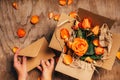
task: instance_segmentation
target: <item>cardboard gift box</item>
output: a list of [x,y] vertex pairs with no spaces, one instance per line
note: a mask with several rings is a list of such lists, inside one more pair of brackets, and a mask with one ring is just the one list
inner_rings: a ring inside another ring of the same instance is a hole
[[49,51],[50,52],[46,52],[48,51],[48,43],[46,39],[44,38],[46,37],[43,37],[38,40],[29,45],[23,49],[21,50],[20,51],[18,55],[21,56],[26,56],[27,58],[27,70],[28,72],[35,68],[35,67],[39,66],[41,58],[42,59],[47,60],[55,56],[54,53]]
[[[65,65],[62,61],[63,57],[61,56],[66,55],[62,53],[58,62],[55,69],[57,71],[65,74],[75,78],[77,79],[84,80],[91,80],[94,70],[94,68],[93,68],[91,64],[91,67],[83,69],[79,68],[75,68]],[[71,27],[73,24],[75,19],[70,17],[69,16],[65,14],[61,14],[61,16],[57,25],[57,28],[56,28],[54,33],[53,34],[51,41],[49,45],[49,47],[62,52],[64,44],[64,40],[61,39],[60,35],[60,31],[63,27],[68,29],[70,31],[72,30]],[[108,59],[102,61],[98,61],[96,64],[97,67],[99,67],[109,70],[111,70],[115,60],[116,54],[116,53],[118,50],[120,46],[118,39],[119,41],[120,39],[120,35],[118,34],[112,33],[112,40],[113,38],[112,46],[111,50],[109,54],[109,59]],[[86,17],[92,20],[93,23],[91,24],[95,25],[96,25],[96,24],[101,26],[103,23],[107,23],[107,24],[111,29],[112,24],[113,26],[114,20],[112,20],[108,18],[98,15],[82,9],[80,8],[79,7],[78,14],[80,19],[86,18]],[[82,61],[82,64],[80,65],[85,65],[90,66],[90,64],[86,62]]]

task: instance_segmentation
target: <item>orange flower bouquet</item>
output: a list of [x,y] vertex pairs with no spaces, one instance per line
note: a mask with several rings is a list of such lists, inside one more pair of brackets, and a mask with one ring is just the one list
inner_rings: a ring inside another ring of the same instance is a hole
[[[66,28],[62,28],[60,31],[60,35],[61,39],[63,39],[65,43],[65,49],[67,50],[63,50],[66,55],[67,53],[67,57],[65,57],[63,58],[63,62],[66,64],[71,64],[74,59],[76,58],[91,63],[95,62],[97,60],[101,60],[106,52],[108,45],[105,46],[103,45],[101,37],[105,37],[101,35],[103,35],[102,30],[99,29],[102,29],[98,26],[100,25],[97,25],[93,26],[91,21],[87,18],[84,18],[83,20],[79,22],[75,20],[74,25],[70,27],[74,30],[73,31],[70,35],[70,33]],[[105,27],[106,25],[107,24],[102,25]],[[69,54],[69,58],[68,56]]]

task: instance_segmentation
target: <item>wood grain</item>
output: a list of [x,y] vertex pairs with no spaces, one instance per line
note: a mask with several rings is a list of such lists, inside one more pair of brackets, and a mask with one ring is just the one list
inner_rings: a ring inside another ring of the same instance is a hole
[[[79,8],[82,8],[97,14],[116,20],[116,23],[112,26],[111,31],[116,33],[120,33],[120,9],[119,4],[120,6],[120,0],[74,0],[73,4],[72,4],[68,6],[60,6],[58,2],[58,0],[0,0],[0,80],[17,80],[17,76],[13,67],[12,68],[13,60],[13,55],[12,48],[15,46],[22,48],[28,45],[34,41],[44,36],[46,37],[49,42],[56,26],[57,22],[53,20],[49,20],[48,15],[49,12],[60,13],[64,13],[69,14],[69,12],[76,10]],[[120,71],[119,69],[120,65],[120,61],[116,59],[115,63],[112,70],[111,71],[107,71],[102,69],[98,69],[100,74],[100,75],[95,72],[93,76],[92,80],[119,80],[120,78]],[[53,80],[76,80],[72,78],[60,73],[56,72],[54,72],[53,76]],[[36,80],[40,73],[35,69],[29,73],[28,80]],[[20,28],[21,27],[25,29],[27,33],[25,37],[22,38],[18,38],[16,32],[18,28]],[[40,22],[38,24],[34,25],[33,26],[30,22],[30,19],[32,15],[39,15],[40,18]],[[18,10],[17,10],[12,7],[12,3],[14,2],[17,2],[19,7],[18,6]]]

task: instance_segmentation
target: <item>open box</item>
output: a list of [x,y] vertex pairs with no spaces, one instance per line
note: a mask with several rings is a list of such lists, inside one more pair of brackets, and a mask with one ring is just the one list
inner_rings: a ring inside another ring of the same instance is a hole
[[[62,62],[63,56],[64,54],[62,53],[58,62],[55,69],[57,71],[65,74],[75,78],[77,79],[84,80],[91,80],[94,70],[92,67],[91,65],[91,69],[89,66],[89,69],[85,68],[87,69],[73,68],[71,67],[66,65]],[[72,30],[71,27],[73,24],[74,18],[72,18],[65,14],[61,14],[61,16],[57,25],[57,28],[56,28],[51,40],[50,45],[49,43],[49,47],[62,52],[64,44],[64,41],[61,39],[60,34],[60,29],[64,27],[65,28],[66,28],[70,31]],[[115,60],[116,54],[116,53],[118,50],[120,46],[118,39],[119,41],[120,39],[120,35],[118,34],[111,33],[114,35],[112,37],[113,41],[111,50],[109,54],[110,54],[109,57],[109,59],[105,60],[104,60],[101,62],[97,62],[96,65],[98,67],[105,68],[103,69],[111,70]],[[84,10],[80,8],[79,7],[78,14],[80,19],[86,18],[86,17],[91,19],[93,23],[91,24],[95,25],[96,25],[96,24],[101,26],[103,23],[107,23],[107,24],[111,29],[112,24],[113,26],[114,20],[112,20],[108,18],[98,15],[95,14],[88,11]],[[85,65],[90,66],[90,64],[83,61],[82,63],[84,63],[81,65]]]
[[22,56],[26,56],[27,58],[27,70],[28,72],[35,68],[35,67],[39,66],[41,58],[42,59],[47,60],[55,56],[53,52],[49,51],[50,52],[46,52],[49,50],[48,47],[48,43],[46,39],[44,38],[46,37],[43,37],[39,39],[26,47],[24,49],[20,50],[19,54],[17,55]]

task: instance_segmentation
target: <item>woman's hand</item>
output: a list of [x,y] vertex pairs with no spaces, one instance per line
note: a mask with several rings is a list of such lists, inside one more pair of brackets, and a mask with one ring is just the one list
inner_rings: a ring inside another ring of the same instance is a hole
[[42,80],[52,80],[52,74],[54,67],[54,59],[52,57],[49,62],[47,59],[47,61],[43,60],[41,60],[40,64],[41,66],[36,67],[42,72],[41,79]]
[[14,56],[14,68],[15,68],[18,75],[18,80],[26,80],[27,76],[27,72],[26,63],[26,57],[22,57],[21,63],[18,59],[18,55],[19,51],[17,51]]

